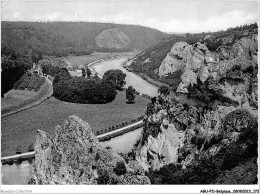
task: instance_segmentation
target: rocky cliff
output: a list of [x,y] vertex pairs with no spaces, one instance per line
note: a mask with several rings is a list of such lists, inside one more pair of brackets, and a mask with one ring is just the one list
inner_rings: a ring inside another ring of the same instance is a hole
[[219,106],[215,109],[208,107],[195,107],[184,104],[178,103],[174,93],[167,96],[161,95],[158,97],[156,102],[148,104],[147,110],[147,114],[145,121],[144,129],[138,145],[135,150],[136,160],[142,165],[145,170],[157,170],[166,165],[173,164],[180,166],[184,169],[195,164],[193,163],[199,158],[206,155],[208,157],[217,155],[219,151],[231,143],[237,140],[240,134],[253,122],[252,117],[246,110],[233,107]]
[[62,127],[57,126],[55,130],[55,137],[51,138],[48,134],[38,129],[35,146],[35,162],[32,176],[28,184],[149,184],[150,182],[148,178],[144,175],[144,171],[140,165],[137,162],[131,161],[127,163],[123,158],[116,153],[110,148],[104,148],[100,145],[89,124],[76,116],[70,116],[64,123]]
[[102,31],[99,35],[95,37],[96,44],[100,47],[111,48],[119,49],[123,49],[127,47],[130,43],[130,40],[128,36],[123,32],[116,28],[112,28],[114,29],[107,29]]
[[[173,45],[173,46],[161,64],[158,75],[161,77],[166,77],[178,71],[182,72],[181,77],[181,81],[178,86],[177,92],[185,93],[189,93],[188,87],[201,84],[210,79],[216,84],[212,85],[215,89],[221,91],[222,95],[240,104],[248,101],[248,97],[252,103],[256,103],[257,99],[255,92],[257,89],[257,73],[258,65],[257,61],[258,51],[258,37],[256,33],[252,34],[247,34],[243,37],[236,40],[234,35],[221,38],[216,38],[211,36],[207,36],[200,42],[195,43],[193,46],[185,42],[179,42]],[[215,45],[214,49],[212,49],[212,45]]]

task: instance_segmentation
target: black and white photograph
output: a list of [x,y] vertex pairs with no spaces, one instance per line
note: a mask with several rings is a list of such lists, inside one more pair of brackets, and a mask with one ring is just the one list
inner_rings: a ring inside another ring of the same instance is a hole
[[150,193],[259,193],[258,165],[258,49],[259,1],[244,1],[212,0],[208,1],[192,0],[177,1],[173,0],[67,0],[7,1],[1,0],[1,193],[85,193],[121,193],[125,192]]

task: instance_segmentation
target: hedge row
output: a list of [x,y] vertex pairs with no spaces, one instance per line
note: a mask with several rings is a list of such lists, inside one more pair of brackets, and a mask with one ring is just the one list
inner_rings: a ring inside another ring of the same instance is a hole
[[141,94],[141,96],[150,100],[152,99],[152,97],[148,95],[144,94]]
[[23,75],[14,85],[13,88],[16,89],[23,90],[28,89],[30,91],[35,90],[33,91],[38,92],[40,89],[41,85],[43,85],[45,81],[44,77],[42,77],[37,73],[32,73],[28,72],[28,73]]
[[49,93],[51,88],[50,87],[46,80],[45,82],[42,86],[41,90],[40,91],[37,95],[32,98],[29,99],[18,105],[6,108],[1,110],[2,115],[14,111],[26,106],[35,102],[39,100],[43,100],[44,99],[40,99],[44,96]]
[[145,117],[143,116],[141,116],[136,119],[132,119],[132,120],[128,122],[124,122],[120,124],[113,126],[110,127],[102,130],[96,131],[94,132],[96,136],[97,135],[101,135],[105,133],[113,131],[120,128],[125,127],[128,125],[132,124],[141,120]]

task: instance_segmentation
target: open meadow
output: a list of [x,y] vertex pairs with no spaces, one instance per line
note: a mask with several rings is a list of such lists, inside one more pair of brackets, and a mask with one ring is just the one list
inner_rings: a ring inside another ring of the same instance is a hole
[[49,83],[45,81],[40,87],[40,89],[36,92],[32,90],[30,92],[26,87],[24,90],[14,89],[10,90],[9,92],[4,95],[4,98],[1,98],[1,110],[2,114],[17,110],[35,102],[40,100],[41,98],[47,94],[50,88],[50,87]]
[[54,129],[57,124],[61,125],[70,115],[76,115],[90,124],[93,130],[105,129],[109,127],[114,126],[123,122],[128,122],[144,114],[144,111],[149,100],[140,96],[136,96],[136,103],[132,104],[126,104],[125,92],[118,92],[116,98],[113,102],[106,104],[80,104],[64,102],[56,99],[52,97],[38,106],[29,109],[7,117],[2,119],[1,125],[2,131],[2,141],[1,148],[2,156],[15,155],[17,146],[23,152],[27,152],[27,149],[30,144],[35,142],[37,128],[45,131],[54,136]]

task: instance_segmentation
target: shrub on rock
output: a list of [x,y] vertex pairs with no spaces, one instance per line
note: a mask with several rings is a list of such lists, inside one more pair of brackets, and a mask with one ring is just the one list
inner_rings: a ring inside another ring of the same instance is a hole
[[120,175],[118,176],[125,174],[126,172],[126,168],[124,162],[117,162],[116,167],[114,169],[115,174]]

